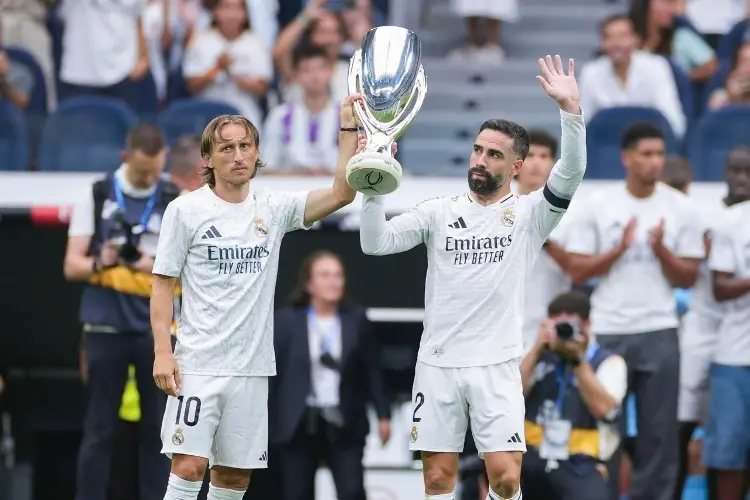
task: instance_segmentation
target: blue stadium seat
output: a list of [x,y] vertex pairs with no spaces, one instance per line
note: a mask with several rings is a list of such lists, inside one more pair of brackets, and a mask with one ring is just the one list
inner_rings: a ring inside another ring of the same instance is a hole
[[34,80],[34,85],[30,97],[28,111],[31,111],[46,114],[48,107],[48,101],[45,78],[41,67],[33,55],[24,49],[10,46],[3,49],[11,60],[16,62],[24,66],[32,73]]
[[191,98],[191,96],[187,89],[185,80],[182,68],[180,67],[170,72],[168,76],[167,87],[167,102],[170,103],[178,100]]
[[11,170],[16,171],[29,169],[30,151],[29,128],[23,112],[13,104],[4,100],[0,100],[0,170],[5,171]]
[[723,36],[720,40],[717,49],[717,58],[732,60],[737,52],[744,41],[745,33],[750,27],[750,20],[746,19],[743,19],[733,26],[730,31]]
[[136,87],[137,98],[133,106],[133,110],[141,117],[143,121],[153,121],[158,113],[160,105],[159,99],[157,93],[155,80],[150,70],[142,79],[135,83]]
[[587,127],[587,151],[588,155],[587,168],[587,177],[597,179],[619,179],[623,177],[624,173],[621,161],[621,150],[620,145],[622,136],[626,128],[634,122],[648,122],[657,126],[664,132],[667,151],[670,155],[676,153],[678,149],[678,142],[668,121],[659,111],[652,108],[638,107],[616,107],[600,110],[591,118]]
[[128,132],[138,124],[138,118],[134,111],[120,100],[94,96],[84,96],[68,99],[61,103],[55,113],[49,117],[43,129],[38,158],[38,170],[51,171],[75,171],[98,172],[114,171],[120,164],[120,158]]
[[691,120],[695,117],[694,108],[695,110],[695,96],[693,84],[684,70],[678,66],[669,58],[667,58],[675,81],[680,101],[686,118],[689,124]]
[[728,152],[735,146],[750,146],[750,109],[743,107],[736,107],[732,106],[709,113],[703,116],[696,126],[689,145],[689,157],[694,170],[694,180],[699,181],[721,181],[724,177],[724,166]]
[[168,144],[172,145],[184,134],[201,134],[209,121],[221,114],[240,114],[236,108],[224,103],[200,99],[183,99],[171,103],[157,118],[157,126],[165,133]]

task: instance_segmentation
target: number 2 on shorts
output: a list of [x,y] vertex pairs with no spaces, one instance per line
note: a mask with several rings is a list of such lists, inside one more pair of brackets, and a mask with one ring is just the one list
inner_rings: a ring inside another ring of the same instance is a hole
[[419,422],[421,421],[421,417],[417,417],[417,411],[423,406],[424,402],[424,395],[422,392],[418,392],[415,396],[415,400],[413,401],[417,404],[416,405],[413,412],[413,422]]
[[[190,397],[185,400],[183,396],[178,396],[178,406],[176,414],[175,425],[180,425],[180,419],[182,418],[185,425],[191,427],[197,425],[199,418],[201,406],[201,400],[197,397]],[[183,412],[183,402],[184,404],[184,415]],[[190,416],[192,412],[192,419]]]

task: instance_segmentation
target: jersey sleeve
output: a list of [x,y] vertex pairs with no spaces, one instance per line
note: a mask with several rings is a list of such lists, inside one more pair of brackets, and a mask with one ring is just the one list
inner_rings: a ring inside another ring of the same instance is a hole
[[185,265],[191,242],[189,230],[178,207],[175,203],[170,203],[164,212],[153,269],[153,274],[179,278]]
[[589,207],[582,207],[581,211],[576,211],[575,215],[569,222],[566,228],[565,242],[563,246],[567,252],[585,255],[594,255],[600,253],[598,233],[594,211]]
[[305,191],[303,192],[285,192],[275,193],[271,195],[271,202],[274,213],[274,220],[284,232],[288,232],[300,229],[309,229],[310,226],[305,226],[304,221],[305,208],[309,192]]
[[90,185],[74,205],[72,211],[68,229],[68,237],[89,237],[93,236],[95,229],[94,204],[93,193]]
[[368,255],[385,255],[404,252],[428,240],[432,217],[431,212],[432,200],[420,203],[408,211],[386,221],[384,197],[365,195],[363,199],[360,226],[360,240],[362,251]]
[[584,176],[586,167],[586,135],[585,124],[583,115],[572,115],[560,109],[562,134],[561,141],[561,158],[556,162],[544,187],[531,195],[533,221],[537,233],[541,240],[545,241],[565,213],[575,192],[578,188]]
[[732,232],[728,224],[719,228],[714,232],[708,262],[709,270],[714,271],[734,274],[738,271],[738,267],[734,257]]
[[675,252],[680,258],[705,259],[705,249],[704,236],[708,226],[702,222],[697,223],[694,221],[701,221],[701,217],[695,214],[695,210],[689,208],[682,211],[682,226],[677,236]]

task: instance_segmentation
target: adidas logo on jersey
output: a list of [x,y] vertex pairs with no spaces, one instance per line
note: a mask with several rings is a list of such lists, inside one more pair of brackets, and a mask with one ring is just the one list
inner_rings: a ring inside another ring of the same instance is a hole
[[263,462],[267,462],[267,453],[265,450],[262,455],[259,457],[259,461]]
[[522,443],[522,441],[518,434],[519,433],[516,433],[510,437],[511,438],[506,441],[509,443]]
[[216,228],[212,225],[203,235],[201,239],[208,239],[219,238],[222,236]]
[[448,224],[448,227],[455,228],[467,228],[467,226],[465,222],[464,221],[463,217],[459,217],[454,223],[450,224]]

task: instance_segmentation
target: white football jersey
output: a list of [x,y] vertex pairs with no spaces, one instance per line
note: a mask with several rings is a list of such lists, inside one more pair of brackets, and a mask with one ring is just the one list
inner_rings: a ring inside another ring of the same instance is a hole
[[443,367],[466,367],[492,365],[522,356],[522,333],[524,300],[527,281],[545,241],[564,213],[585,172],[585,129],[583,117],[561,112],[563,135],[561,143],[562,158],[556,164],[545,187],[528,195],[519,197],[511,193],[496,203],[486,206],[475,202],[470,193],[424,201],[405,213],[386,221],[382,196],[364,196],[360,234],[362,249],[367,254],[382,255],[406,251],[421,243],[427,246],[428,266],[425,288],[425,318],[418,359],[426,364]]
[[222,200],[207,186],[173,200],[165,212],[153,270],[154,274],[181,278],[183,302],[177,332],[175,355],[182,373],[224,376],[273,376],[276,370],[273,343],[274,298],[281,241],[285,233],[304,227],[304,215],[307,193],[283,193],[252,189],[244,202],[235,204]]
[[[702,316],[708,317],[717,321],[720,321],[726,309],[726,305],[716,301],[713,294],[713,287],[711,273],[708,263],[708,258],[700,264],[698,277],[693,289],[690,301],[690,310]],[[722,199],[713,206],[709,207],[702,207],[697,216],[701,223],[709,238],[713,239],[716,230],[727,214],[727,208]],[[718,332],[703,332],[709,334],[714,335]]]

